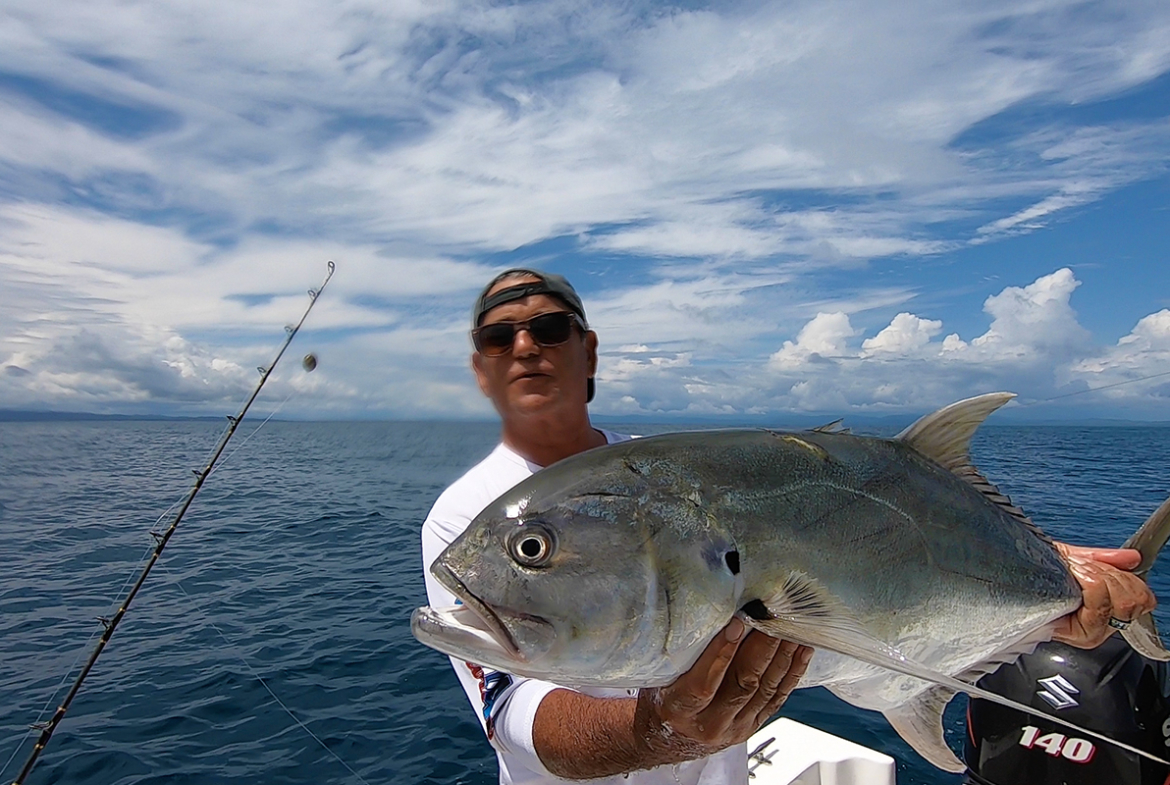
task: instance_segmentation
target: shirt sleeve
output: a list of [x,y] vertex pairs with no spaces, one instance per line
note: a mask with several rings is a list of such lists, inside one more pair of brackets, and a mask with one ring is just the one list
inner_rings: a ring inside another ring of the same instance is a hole
[[[536,753],[533,740],[533,727],[537,710],[544,697],[559,686],[548,682],[516,676],[451,657],[452,665],[490,743],[498,750],[510,754],[516,762],[541,775],[551,777]],[[465,527],[429,516],[422,527],[422,555],[428,602],[432,607],[450,606],[458,603],[457,598],[436,580],[430,571],[430,566]]]

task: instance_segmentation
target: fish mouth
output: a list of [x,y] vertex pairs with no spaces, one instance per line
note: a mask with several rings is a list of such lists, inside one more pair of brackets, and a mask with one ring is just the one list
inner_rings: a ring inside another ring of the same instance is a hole
[[418,638],[420,632],[433,639],[437,636],[439,641],[450,639],[452,644],[458,644],[460,640],[471,640],[483,645],[493,645],[510,659],[522,662],[526,660],[515,640],[498,614],[478,598],[442,562],[436,562],[432,567],[432,573],[441,584],[455,595],[462,604],[441,608],[419,608],[412,617],[412,629]]

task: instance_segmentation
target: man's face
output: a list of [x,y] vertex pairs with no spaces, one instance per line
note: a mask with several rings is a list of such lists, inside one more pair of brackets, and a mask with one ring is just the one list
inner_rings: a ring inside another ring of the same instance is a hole
[[[501,417],[506,419],[513,414],[533,413],[552,407],[585,408],[587,380],[595,372],[597,339],[593,331],[583,332],[575,326],[569,340],[557,346],[541,346],[534,341],[528,330],[520,330],[515,334],[511,351],[498,356],[488,356],[478,352],[472,353],[472,363],[481,391],[490,398]],[[522,322],[546,313],[570,310],[560,299],[547,295],[539,294],[505,303],[492,309],[484,315],[481,325],[503,322]],[[490,293],[539,280],[534,278],[513,278],[501,282],[492,288]]]

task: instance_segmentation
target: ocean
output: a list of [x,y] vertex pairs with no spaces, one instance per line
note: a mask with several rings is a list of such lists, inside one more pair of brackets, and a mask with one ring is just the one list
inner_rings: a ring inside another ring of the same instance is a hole
[[[492,423],[309,423],[245,421],[228,449],[229,460],[210,477],[27,782],[198,785],[271,783],[495,783],[495,759],[445,657],[418,644],[409,634],[409,613],[425,601],[417,530],[440,490],[493,448],[498,428]],[[0,782],[12,781],[37,735],[27,726],[48,719],[101,633],[98,616],[111,616],[155,543],[149,533],[172,505],[183,498],[221,433],[221,424],[209,421],[0,422],[0,767]],[[1051,535],[1077,544],[1119,545],[1170,493],[1170,428],[993,426],[976,434],[974,461]],[[919,759],[878,715],[854,709],[820,689],[797,690],[781,713],[896,756],[900,785],[960,782]],[[947,732],[955,748],[962,734],[962,698],[947,711]],[[1170,569],[1164,560],[1151,573],[1155,592],[1170,599]],[[682,426],[615,426],[605,426],[643,434]],[[1161,629],[1170,630],[1169,602],[1156,613]]]

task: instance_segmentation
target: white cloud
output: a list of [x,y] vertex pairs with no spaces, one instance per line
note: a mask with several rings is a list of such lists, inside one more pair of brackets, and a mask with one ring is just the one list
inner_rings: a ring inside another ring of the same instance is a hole
[[873,337],[862,342],[862,357],[882,354],[910,355],[925,347],[942,328],[942,322],[937,320],[928,320],[903,312],[894,317],[890,324]]
[[1141,319],[1130,334],[1119,339],[1118,345],[1133,351],[1170,351],[1170,310],[1165,309]]
[[[1069,304],[1076,281],[1068,270],[989,297],[987,333],[965,339],[911,310],[917,289],[869,278],[824,290],[823,272],[884,267],[1029,230],[1165,167],[1170,141],[1164,119],[1095,118],[1092,125],[1065,118],[1062,107],[1113,96],[1170,69],[1170,9],[1159,4],[991,3],[947,8],[917,0],[894,7],[857,2],[731,3],[693,11],[651,3],[455,0],[395,2],[297,0],[259,11],[216,0],[130,4],[96,0],[65,16],[43,3],[12,0],[0,25],[0,359],[7,358],[6,397],[51,402],[177,400],[219,401],[270,346],[272,328],[295,318],[328,257],[341,269],[310,323],[324,361],[312,384],[330,411],[479,414],[487,408],[466,381],[466,307],[479,285],[523,248],[559,239],[614,268],[588,299],[615,398],[625,410],[738,411],[831,404],[896,406],[995,377],[996,361],[1040,385],[1095,379],[1084,361],[1121,368],[1131,345],[1096,354]],[[1053,110],[1021,128],[994,125],[998,112],[1038,104]],[[851,327],[850,316],[902,313],[867,339]],[[923,363],[948,381],[907,373],[903,363]],[[839,370],[865,356],[866,371]],[[105,376],[88,356],[109,358]]]
[[[936,342],[944,323],[905,312],[897,314],[886,327],[857,346],[852,342],[857,336],[845,313],[819,314],[802,328],[796,341],[786,341],[768,362],[778,407],[813,411],[924,408],[982,392],[1000,389],[1020,392],[1026,401],[1039,402],[1156,374],[1170,358],[1170,310],[1148,315],[1113,348],[1096,347],[1071,308],[1071,295],[1081,284],[1066,267],[1022,287],[1010,286],[986,299],[983,310],[992,318],[987,331],[967,341],[953,333]],[[1111,389],[1112,401],[1147,407],[1150,395],[1170,395],[1137,386]]]
[[[1083,389],[1101,388],[1112,402],[1123,402],[1136,396],[1145,396],[1165,402],[1170,396],[1170,385],[1166,380],[1167,368],[1170,363],[1170,310],[1165,309],[1140,319],[1131,332],[1119,339],[1116,345],[1073,364],[1064,375],[1070,383],[1083,385]],[[1145,378],[1151,381],[1141,383]]]
[[[493,269],[482,265],[437,258],[387,258],[372,248],[255,240],[227,249],[190,240],[182,232],[109,217],[92,211],[30,205],[0,207],[0,365],[5,368],[0,387],[0,407],[26,406],[111,411],[174,406],[186,412],[216,411],[234,404],[256,381],[255,366],[270,362],[283,335],[279,327],[295,322],[309,302],[306,290],[323,280],[327,255],[337,255],[338,271],[299,340],[322,349],[322,372],[282,388],[282,373],[270,383],[272,390],[313,390],[335,414],[348,406],[386,413],[397,394],[413,399],[402,387],[422,365],[449,362],[465,374],[468,346],[465,323],[469,306],[448,302],[452,294],[468,303]],[[448,399],[432,393],[415,410],[441,413],[427,406]],[[475,410],[479,402],[463,393],[455,410]],[[366,385],[380,385],[373,401],[356,392]],[[370,348],[360,348],[367,335],[378,336]],[[303,377],[290,362],[289,381]]]
[[819,313],[801,329],[796,341],[785,341],[783,347],[770,357],[771,366],[783,370],[791,370],[822,362],[845,355],[847,351],[847,342],[856,334],[850,323],[848,315],[841,312]]
[[[53,173],[87,189],[107,175],[144,177],[156,196],[196,212],[218,213],[234,233],[260,222],[364,242],[406,237],[433,246],[499,250],[608,223],[619,228],[593,239],[604,247],[662,255],[745,257],[807,252],[820,241],[849,258],[935,252],[938,241],[917,235],[926,209],[990,199],[1002,185],[994,168],[948,145],[963,129],[1029,97],[1084,100],[1149,79],[1170,57],[1166,13],[1155,7],[1126,7],[1106,19],[1076,14],[1072,4],[989,4],[941,14],[927,2],[891,9],[849,2],[725,6],[720,12],[546,2],[510,6],[473,2],[383,4],[298,2],[259,14],[219,2],[154,4],[148,9],[98,1],[69,21],[25,0],[0,28],[0,66],[128,111],[129,122],[162,124],[122,136],[61,117],[25,98],[0,133],[12,165]],[[1143,174],[1141,167],[1103,168],[1100,156],[1051,157],[1067,132],[1057,129],[1046,158],[1012,171],[1013,182],[1038,197],[1036,207],[988,223],[987,232],[1016,228]],[[838,204],[831,227],[800,222],[801,205],[768,205],[753,195],[771,189],[897,193],[877,225],[865,226],[870,204]],[[1137,162],[1165,159],[1166,131],[1154,125],[1098,128],[1098,138]]]
[[988,359],[1022,357],[1041,355],[1054,359],[1073,352],[1086,344],[1089,335],[1079,324],[1070,304],[1071,295],[1080,284],[1067,267],[1040,278],[1026,287],[1009,287],[986,300],[984,310],[994,318],[987,332],[971,341],[970,350]]

